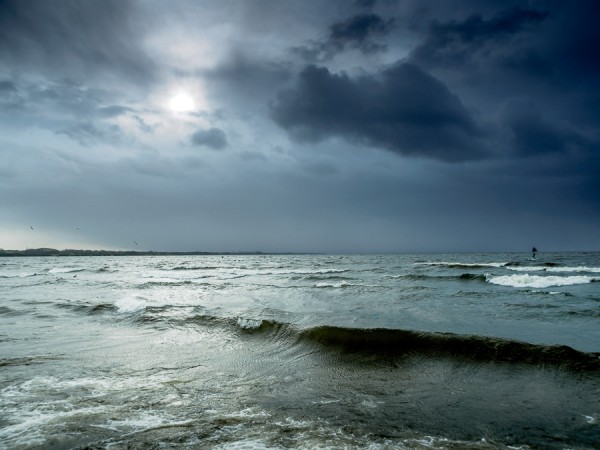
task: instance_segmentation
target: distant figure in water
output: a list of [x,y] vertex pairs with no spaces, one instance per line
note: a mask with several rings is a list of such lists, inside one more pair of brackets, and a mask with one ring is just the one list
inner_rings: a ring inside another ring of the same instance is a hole
[[534,246],[532,249],[532,256],[535,260],[537,250]]

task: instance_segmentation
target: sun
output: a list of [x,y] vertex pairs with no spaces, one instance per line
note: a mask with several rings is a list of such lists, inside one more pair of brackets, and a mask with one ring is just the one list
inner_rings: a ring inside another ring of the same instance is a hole
[[192,96],[185,92],[180,92],[170,98],[169,104],[169,108],[174,112],[189,112],[195,110],[195,104],[194,100]]

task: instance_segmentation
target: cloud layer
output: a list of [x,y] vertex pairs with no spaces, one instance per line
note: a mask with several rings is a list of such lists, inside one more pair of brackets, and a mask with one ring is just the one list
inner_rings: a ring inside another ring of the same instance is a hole
[[[133,0],[37,2],[0,1],[0,248],[63,245],[126,248],[134,240],[146,249],[169,250],[359,251],[518,250],[535,245],[541,249],[598,249],[600,214],[600,87],[600,29],[595,22],[600,8],[593,0],[574,3],[545,0],[528,3],[461,0],[453,3],[384,0],[284,2],[257,0],[198,3],[190,0],[179,0],[166,4]],[[182,93],[195,104],[192,110],[172,111],[170,101]]]
[[328,136],[338,136],[370,146],[385,148],[402,155],[430,157],[446,161],[461,161],[481,158],[483,153],[481,137],[482,132],[459,99],[441,82],[410,63],[401,62],[374,75],[363,76],[353,79],[344,74],[332,74],[325,67],[308,66],[300,73],[297,86],[293,89],[280,93],[276,102],[272,107],[272,115],[275,121],[291,133],[292,138],[301,141],[316,142]]

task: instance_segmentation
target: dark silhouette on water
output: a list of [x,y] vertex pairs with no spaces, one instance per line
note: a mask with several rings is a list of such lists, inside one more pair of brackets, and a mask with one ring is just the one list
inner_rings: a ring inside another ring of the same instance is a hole
[[532,250],[532,256],[535,260],[537,250],[536,247],[533,247]]

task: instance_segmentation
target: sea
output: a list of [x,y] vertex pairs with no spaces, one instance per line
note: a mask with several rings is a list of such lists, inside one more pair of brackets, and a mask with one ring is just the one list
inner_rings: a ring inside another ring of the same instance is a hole
[[0,449],[174,449],[600,449],[600,253],[539,253],[535,259],[526,253],[482,254],[102,256],[68,257],[0,257]]

